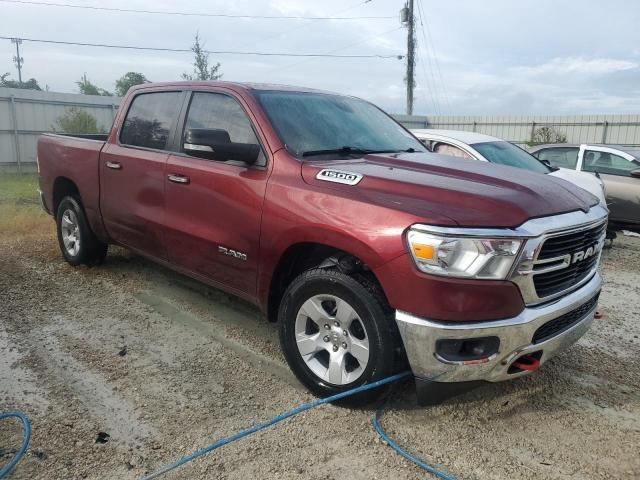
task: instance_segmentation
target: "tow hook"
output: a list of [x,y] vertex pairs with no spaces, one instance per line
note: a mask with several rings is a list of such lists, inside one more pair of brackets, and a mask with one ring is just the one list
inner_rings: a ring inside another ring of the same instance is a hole
[[516,368],[523,371],[533,371],[537,370],[540,366],[540,360],[531,354],[527,354],[522,356],[512,363],[512,367]]
[[598,320],[603,318],[603,313],[599,311],[596,311],[593,318]]

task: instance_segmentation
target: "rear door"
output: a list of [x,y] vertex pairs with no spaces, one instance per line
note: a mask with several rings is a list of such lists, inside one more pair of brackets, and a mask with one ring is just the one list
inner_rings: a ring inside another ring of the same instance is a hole
[[162,236],[164,226],[165,204],[164,199],[165,177],[164,171],[168,157],[169,140],[175,128],[183,93],[178,91],[147,91],[137,94],[131,101],[116,142],[108,143],[101,155],[100,176],[101,182],[100,199],[101,211],[105,226],[111,238],[122,245],[161,259],[167,259]]
[[[224,161],[211,160],[190,156],[182,150],[169,156],[165,181],[166,203],[166,243],[170,261],[179,267],[244,296],[255,296],[262,209],[269,169],[263,147],[257,164],[250,166],[234,160]],[[242,101],[230,93],[221,90],[217,92],[207,91],[193,91],[185,116],[184,127],[177,135],[180,148],[184,143],[184,131],[189,128],[222,129],[228,132],[232,142],[263,144]]]
[[585,147],[582,159],[582,171],[595,173],[597,172],[605,185],[607,204],[610,210],[610,219],[622,225],[629,224],[640,224],[640,178],[631,176],[631,171],[640,169],[640,164],[636,160],[625,158],[616,150],[604,147]]

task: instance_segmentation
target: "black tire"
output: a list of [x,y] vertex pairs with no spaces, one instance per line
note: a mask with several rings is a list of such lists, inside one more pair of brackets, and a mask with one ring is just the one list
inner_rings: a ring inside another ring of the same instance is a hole
[[[63,256],[68,263],[74,266],[78,266],[84,264],[91,266],[100,264],[105,260],[107,253],[108,245],[97,238],[91,229],[86,218],[84,211],[79,199],[73,196],[66,196],[60,201],[56,214],[57,237],[60,249]],[[78,243],[77,248],[66,248],[64,239],[63,224],[65,215],[77,222],[77,233]]]
[[[304,272],[293,281],[287,289],[280,304],[278,316],[281,348],[290,368],[301,383],[317,396],[326,397],[387,377],[395,373],[400,365],[400,337],[390,310],[377,286],[363,278],[350,276],[335,270],[318,268]],[[317,375],[308,366],[297,346],[295,325],[298,313],[305,302],[316,295],[329,295],[338,297],[347,302],[359,317],[369,343],[369,357],[366,367],[359,377],[351,383],[333,384]],[[388,389],[380,388],[348,397],[335,403],[347,406],[362,406],[380,398]]]

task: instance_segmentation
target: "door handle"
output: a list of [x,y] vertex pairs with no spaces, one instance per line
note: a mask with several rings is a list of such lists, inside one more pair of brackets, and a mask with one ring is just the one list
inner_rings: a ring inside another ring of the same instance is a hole
[[107,168],[108,168],[117,170],[122,169],[122,165],[118,162],[105,161],[107,162],[105,164]]
[[169,174],[167,177],[169,181],[176,183],[183,184],[188,184],[190,180],[189,179],[188,177],[181,175],[173,174]]

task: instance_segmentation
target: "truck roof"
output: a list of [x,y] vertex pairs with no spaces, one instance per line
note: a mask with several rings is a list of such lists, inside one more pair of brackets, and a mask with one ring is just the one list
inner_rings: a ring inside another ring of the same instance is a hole
[[276,91],[308,92],[313,93],[333,94],[337,96],[337,93],[304,87],[278,84],[243,82],[217,81],[176,81],[172,82],[151,82],[131,87],[137,90],[139,89],[163,87],[178,87],[201,86],[224,87],[243,90]]

